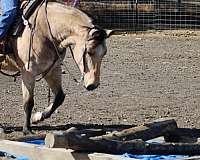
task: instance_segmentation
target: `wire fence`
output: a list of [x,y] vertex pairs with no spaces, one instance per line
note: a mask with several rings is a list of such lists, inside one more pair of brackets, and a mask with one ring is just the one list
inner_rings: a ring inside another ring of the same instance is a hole
[[[95,19],[98,24],[106,28],[110,28],[118,30],[138,31],[142,31],[152,29],[159,30],[168,29],[189,29],[196,30],[200,29],[200,0],[120,0],[80,0],[77,5],[78,8],[84,11],[90,15]],[[67,4],[72,4],[74,1],[67,0]]]

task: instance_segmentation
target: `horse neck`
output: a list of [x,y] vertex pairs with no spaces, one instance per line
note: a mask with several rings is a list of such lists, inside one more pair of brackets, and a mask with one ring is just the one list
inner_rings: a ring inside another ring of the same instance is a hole
[[[81,41],[81,38],[85,39],[87,36],[88,32],[87,28],[92,28],[93,26],[91,19],[84,13],[76,9],[69,7],[56,3],[49,3],[47,10],[48,15],[47,16],[49,23],[49,27],[48,26],[43,23],[47,24],[46,16],[44,15],[40,22],[46,27],[45,31],[49,30],[50,26],[50,31],[55,40],[59,45],[60,43],[62,47],[67,47],[66,45],[74,44],[77,40]],[[45,13],[43,10],[43,14]]]

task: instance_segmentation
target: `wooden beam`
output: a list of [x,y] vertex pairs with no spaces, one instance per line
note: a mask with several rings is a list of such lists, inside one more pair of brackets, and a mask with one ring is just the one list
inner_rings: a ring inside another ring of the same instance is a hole
[[[122,160],[122,158],[118,156],[111,155],[99,153],[79,153],[75,152],[72,150],[61,149],[57,149],[47,148],[48,147],[38,145],[30,144],[19,142],[4,140],[0,140],[0,151],[1,151],[13,154],[18,157],[23,156],[30,158],[32,160],[56,160],[54,159],[61,160]],[[131,158],[132,159],[127,158],[126,160],[135,160]]]

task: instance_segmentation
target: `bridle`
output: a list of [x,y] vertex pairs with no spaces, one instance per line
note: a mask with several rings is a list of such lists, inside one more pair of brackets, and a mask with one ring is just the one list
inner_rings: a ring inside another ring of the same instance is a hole
[[[83,65],[84,69],[82,74],[81,72],[81,75],[80,80],[78,80],[75,78],[73,78],[74,81],[79,84],[80,83],[84,80],[84,76],[86,71],[85,68],[85,62],[86,64],[85,60],[86,52],[86,48],[85,48],[82,56],[81,59],[83,59]],[[73,59],[75,62],[78,68],[78,64],[80,63],[76,63],[74,56],[74,53],[70,45],[69,48],[69,49]]]
[[84,79],[84,77],[86,73],[86,64],[87,66],[86,61],[86,54],[88,53],[87,50],[86,44],[83,46],[85,46],[84,49],[84,51],[79,61],[77,62],[76,62],[74,57],[74,53],[71,47],[72,46],[69,46],[70,52],[72,56],[72,57],[74,60],[78,68],[80,66],[78,66],[81,61],[83,61],[83,73],[82,71],[81,76],[79,82],[77,79],[73,79],[78,83],[79,83],[83,81]]

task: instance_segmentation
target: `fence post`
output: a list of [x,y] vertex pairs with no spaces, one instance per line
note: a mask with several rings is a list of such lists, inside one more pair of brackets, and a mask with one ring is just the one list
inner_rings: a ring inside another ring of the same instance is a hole
[[137,32],[138,26],[138,0],[136,0],[135,4],[136,3],[135,7],[136,5],[136,10],[135,23],[135,34]]

